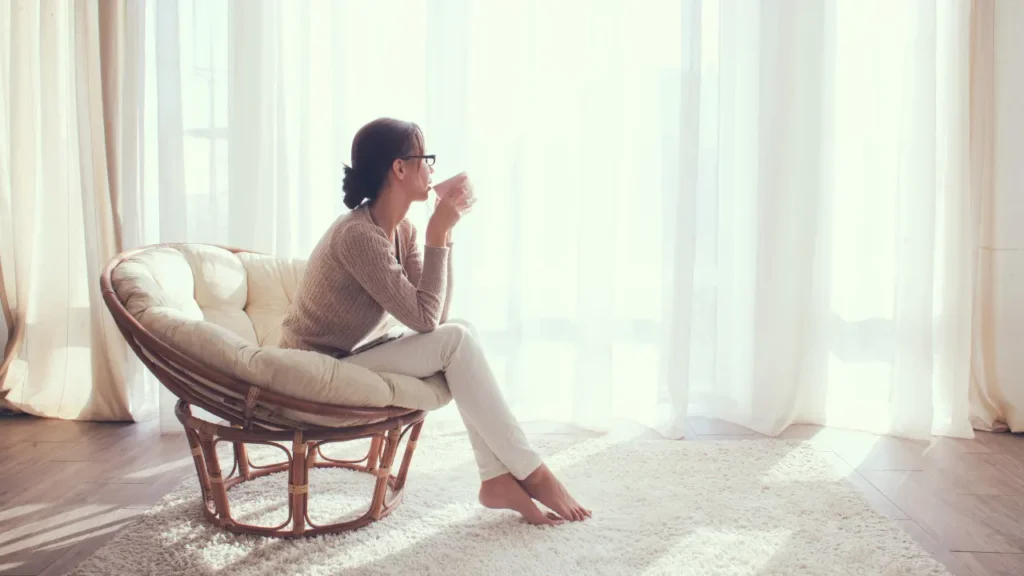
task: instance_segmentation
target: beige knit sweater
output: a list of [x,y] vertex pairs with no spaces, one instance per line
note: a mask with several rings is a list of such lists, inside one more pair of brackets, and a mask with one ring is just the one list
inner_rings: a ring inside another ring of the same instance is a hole
[[345,356],[390,315],[415,332],[429,332],[447,320],[452,288],[449,260],[450,247],[425,247],[421,256],[417,243],[417,232],[412,223],[405,218],[396,229],[396,242],[401,251],[396,259],[396,246],[373,220],[366,204],[336,219],[313,250],[296,296],[282,325],[281,347],[316,351],[336,356]]

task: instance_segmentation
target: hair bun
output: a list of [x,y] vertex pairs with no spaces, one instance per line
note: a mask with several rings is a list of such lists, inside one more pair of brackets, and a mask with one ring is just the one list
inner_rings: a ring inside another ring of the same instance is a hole
[[350,209],[355,209],[360,205],[369,197],[370,193],[368,185],[360,172],[351,167],[345,165],[342,185],[342,189],[344,193],[343,202]]

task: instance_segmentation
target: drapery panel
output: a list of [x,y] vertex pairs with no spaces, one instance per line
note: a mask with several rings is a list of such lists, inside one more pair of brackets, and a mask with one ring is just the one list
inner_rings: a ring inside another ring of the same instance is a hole
[[101,268],[123,248],[121,197],[135,193],[140,162],[137,106],[141,102],[136,88],[141,77],[141,4],[132,0],[109,1],[13,0],[0,9],[0,271],[0,295],[6,329],[5,350],[0,372],[0,394],[6,407],[42,416],[89,420],[129,420],[149,417],[156,413],[156,388],[142,378],[141,366],[133,358],[102,303],[98,281]]

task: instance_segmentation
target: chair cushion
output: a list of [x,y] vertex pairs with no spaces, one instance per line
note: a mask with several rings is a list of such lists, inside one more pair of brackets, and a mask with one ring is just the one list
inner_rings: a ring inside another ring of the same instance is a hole
[[245,310],[254,328],[257,341],[261,346],[278,346],[281,335],[281,325],[287,313],[289,305],[295,298],[306,264],[306,260],[294,260],[288,261],[266,255],[241,252],[238,256],[246,271],[248,280],[249,294]]
[[[306,263],[300,260],[285,261],[268,255],[235,254],[221,248],[205,245],[185,244],[150,247],[125,259],[112,273],[112,288],[130,313],[154,336],[201,365],[238,380],[302,400],[355,407],[397,406],[431,411],[447,404],[451,398],[442,374],[423,380],[402,375],[377,372],[316,352],[278,348],[280,326],[295,295]],[[351,425],[359,422],[325,418],[303,413],[288,416],[315,425]]]

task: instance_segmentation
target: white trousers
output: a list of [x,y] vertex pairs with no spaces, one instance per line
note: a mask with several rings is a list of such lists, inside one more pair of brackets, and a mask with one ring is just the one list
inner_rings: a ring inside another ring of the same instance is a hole
[[476,331],[469,323],[453,320],[428,333],[411,334],[355,354],[343,359],[377,372],[389,372],[423,378],[443,371],[454,401],[467,428],[482,480],[488,480],[509,472],[518,480],[523,480],[541,465],[542,459],[530,446],[519,424],[507,404],[485,357]]

